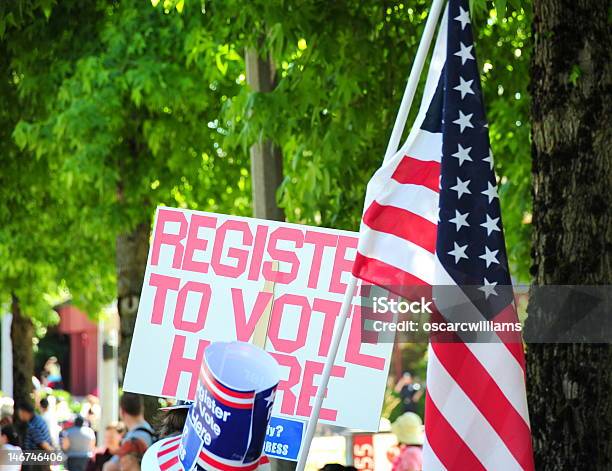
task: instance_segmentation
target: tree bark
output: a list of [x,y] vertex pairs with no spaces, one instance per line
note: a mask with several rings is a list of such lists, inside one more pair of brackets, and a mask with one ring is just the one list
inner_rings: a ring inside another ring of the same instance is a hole
[[132,232],[119,235],[116,241],[117,296],[117,303],[120,322],[119,364],[122,376],[125,372],[132,337],[142,288],[148,253],[149,243],[150,227],[148,223],[141,223]]
[[[121,380],[122,383],[125,372],[139,304],[148,254],[150,230],[150,224],[146,222],[138,225],[132,232],[119,235],[116,240],[117,302],[120,324],[120,341],[118,351],[118,357]],[[145,418],[151,422],[157,412],[159,398],[151,396],[143,396],[145,408]]]
[[[284,221],[285,217],[283,210],[278,205],[276,199],[276,192],[282,182],[283,177],[282,164],[282,154],[280,148],[268,140],[260,139],[257,143],[253,144],[250,149],[251,161],[251,171],[253,206],[253,217],[280,221]],[[274,74],[275,76],[274,66],[270,58],[262,58],[254,47],[246,50],[246,61],[247,82],[254,91],[266,93],[270,92],[275,88]]]
[[14,293],[12,296],[11,311],[12,313],[11,336],[13,361],[13,396],[15,403],[24,402],[32,402],[32,377],[34,373],[34,364],[33,345],[32,341],[34,333],[33,325],[31,319],[22,312],[19,300]]
[[[532,273],[535,285],[604,285],[612,283],[612,213],[610,209],[610,189],[612,181],[612,153],[610,92],[612,83],[611,32],[608,22],[608,3],[600,0],[535,0],[533,28],[535,43],[532,65],[533,251]],[[610,344],[577,344],[530,344],[527,350],[528,396],[537,470],[581,469],[612,470],[612,349]],[[526,330],[534,335],[559,314],[542,305],[533,297],[530,302]],[[561,314],[580,316],[580,311]]]

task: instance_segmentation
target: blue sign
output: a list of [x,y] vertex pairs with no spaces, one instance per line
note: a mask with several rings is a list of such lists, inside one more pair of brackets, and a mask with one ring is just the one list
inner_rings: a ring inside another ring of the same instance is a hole
[[184,427],[183,434],[179,451],[179,458],[182,465],[183,465],[183,469],[190,471],[194,468],[201,448],[202,448],[203,440],[197,433],[192,421],[192,417],[188,416],[187,421],[191,426]]
[[267,456],[287,460],[297,461],[301,445],[304,428],[304,422],[300,421],[277,417],[272,416],[270,420],[268,427],[263,451]]

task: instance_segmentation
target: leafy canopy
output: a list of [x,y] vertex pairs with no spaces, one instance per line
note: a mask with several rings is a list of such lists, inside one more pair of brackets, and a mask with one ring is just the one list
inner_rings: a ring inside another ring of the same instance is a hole
[[[164,0],[151,7],[134,0],[98,2],[22,0],[0,8],[0,59],[3,63],[0,156],[3,168],[0,196],[7,203],[0,211],[0,253],[6,261],[0,269],[0,297],[16,290],[38,313],[45,300],[43,294],[68,289],[77,302],[92,309],[113,298],[115,236],[149,220],[156,205],[161,204],[248,215],[250,211],[248,147],[261,137],[272,139],[283,149],[285,178],[277,196],[290,221],[357,230],[362,207],[365,185],[381,161],[424,24],[430,2],[423,0],[385,2],[344,0],[340,2]],[[515,275],[524,280],[527,276],[530,218],[529,175],[528,68],[530,53],[530,3],[473,1],[473,23],[494,152],[510,259]],[[276,89],[270,93],[254,93],[246,84],[243,54],[247,46],[256,46],[262,55],[269,54],[276,67]]]
[[[366,183],[381,162],[431,2],[427,0],[385,2],[373,1],[311,2],[281,1],[180,1],[166,0],[156,8],[178,16],[204,16],[209,18],[214,37],[238,50],[251,46],[257,46],[262,55],[269,54],[277,69],[277,85],[273,93],[255,93],[242,81],[239,91],[225,102],[218,125],[227,131],[224,147],[228,153],[237,155],[262,136],[275,141],[283,150],[285,179],[278,193],[278,200],[290,221],[358,230]],[[517,1],[492,3],[479,0],[473,2],[472,17],[488,115],[510,262],[515,278],[528,279],[530,235],[530,167],[528,71],[531,50],[530,31],[530,4]],[[414,118],[419,100],[418,95],[410,115]]]
[[[55,5],[48,18],[42,13],[7,33],[3,41],[10,75],[5,84],[16,105],[6,117],[7,149],[0,157],[15,166],[10,194],[29,203],[30,211],[24,206],[14,210],[20,217],[10,232],[5,224],[0,232],[1,247],[15,259],[18,253],[25,252],[11,274],[14,284],[32,299],[31,307],[39,308],[44,295],[55,287],[67,287],[76,302],[91,311],[114,298],[114,245],[117,234],[130,231],[141,222],[150,222],[155,207],[160,204],[248,214],[250,206],[247,162],[243,156],[227,155],[221,147],[222,130],[215,124],[225,99],[240,87],[227,71],[211,66],[221,58],[228,64],[238,55],[216,43],[207,31],[204,17],[173,16],[134,1],[114,4],[72,1]],[[31,252],[37,252],[45,269],[37,286],[29,284],[27,273],[34,266]],[[26,215],[49,219],[49,225],[26,225]],[[34,199],[27,182],[29,178],[42,189],[40,196]],[[74,259],[76,276],[70,278],[62,268]],[[23,162],[39,171],[22,175]]]

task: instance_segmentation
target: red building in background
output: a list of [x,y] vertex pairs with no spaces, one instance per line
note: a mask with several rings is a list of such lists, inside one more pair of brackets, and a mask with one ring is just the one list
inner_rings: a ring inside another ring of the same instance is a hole
[[69,340],[69,360],[68,365],[62,365],[64,371],[66,367],[70,370],[64,373],[70,380],[66,386],[73,395],[82,396],[89,394],[97,394],[98,328],[97,324],[90,320],[87,315],[69,303],[65,303],[54,308],[60,317],[60,322],[57,328],[59,334],[66,335]]

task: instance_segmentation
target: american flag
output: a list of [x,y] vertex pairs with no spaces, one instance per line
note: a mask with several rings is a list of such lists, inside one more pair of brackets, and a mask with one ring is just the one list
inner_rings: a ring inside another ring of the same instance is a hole
[[[457,313],[450,307],[460,302],[472,321],[513,322],[517,320],[504,241],[497,187],[474,47],[467,0],[450,0],[440,26],[418,116],[406,142],[396,154],[387,158],[368,184],[358,250],[353,275],[401,294],[410,293],[415,286],[435,289],[453,287],[462,299],[449,302],[436,297],[436,308],[444,320],[456,320]],[[493,335],[489,342],[474,342],[466,339],[453,342],[431,341],[429,346],[425,421],[424,470],[533,470],[534,466],[525,389],[524,357],[520,339]]]

